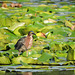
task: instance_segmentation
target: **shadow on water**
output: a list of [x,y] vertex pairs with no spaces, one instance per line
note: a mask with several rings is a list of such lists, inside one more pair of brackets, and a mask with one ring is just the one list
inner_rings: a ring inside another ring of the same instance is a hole
[[68,70],[64,71],[66,70],[62,71],[57,70],[53,71],[45,72],[47,71],[43,72],[8,72],[2,73],[2,72],[1,70],[0,75],[75,75],[75,70]]

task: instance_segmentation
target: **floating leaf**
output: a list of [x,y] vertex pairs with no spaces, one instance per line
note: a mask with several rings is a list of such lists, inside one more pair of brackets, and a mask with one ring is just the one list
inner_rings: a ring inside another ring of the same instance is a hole
[[68,52],[67,59],[68,60],[73,61],[71,60],[75,60],[75,50],[70,49]]
[[[37,52],[33,50],[28,50],[28,56],[31,56],[35,54],[35,56]],[[23,54],[23,56],[26,56],[26,52],[27,54],[26,50]]]
[[65,21],[65,24],[66,26],[71,28],[73,26],[69,21]]
[[3,56],[1,57],[0,58],[0,64],[11,64],[11,63],[8,57],[4,56]]
[[14,32],[15,33],[13,34],[20,35],[19,29],[23,27],[25,23],[17,23],[15,24],[9,28],[10,30]]
[[27,58],[20,56],[18,57],[16,57],[12,59],[12,64],[21,64],[20,61],[26,62],[27,60]]
[[43,53],[38,59],[39,61],[44,62],[52,58],[52,56],[51,55],[47,53]]
[[23,66],[27,66],[28,64],[21,61],[20,62]]

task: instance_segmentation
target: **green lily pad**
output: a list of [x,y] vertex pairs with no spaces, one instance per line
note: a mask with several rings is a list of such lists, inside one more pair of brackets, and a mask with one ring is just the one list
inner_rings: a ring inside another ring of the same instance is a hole
[[63,65],[67,65],[68,63],[68,66],[72,64],[73,65],[74,65],[74,61],[67,61],[63,63]]
[[47,53],[44,53],[37,59],[42,62],[46,62],[48,60],[52,58],[52,56],[51,55]]
[[27,25],[32,24],[32,21],[29,19],[19,19],[20,22],[24,22],[26,26]]
[[73,26],[69,21],[65,21],[65,24],[66,26],[71,28]]
[[0,64],[11,64],[11,63],[8,57],[4,56],[3,56],[1,57],[0,58]]
[[24,31],[25,29],[25,33],[27,33],[32,30],[32,31],[37,32],[39,28],[34,25],[31,24],[29,25],[26,27],[25,27]]
[[67,59],[68,60],[70,61],[75,60],[75,50],[70,49],[68,52]]
[[[28,50],[28,56],[31,56],[35,54],[35,56],[37,52],[33,50],[29,51],[31,50]],[[26,56],[26,52],[27,54],[26,50],[23,54],[23,56]]]
[[67,53],[57,53],[59,52],[56,53],[57,57],[65,57],[66,58],[67,57]]
[[14,32],[14,34],[19,35],[21,35],[19,31],[19,29],[23,27],[25,23],[17,23],[15,24],[9,28],[10,30]]
[[29,63],[34,64],[32,63],[37,63],[37,60],[35,60],[32,58],[28,58],[21,56],[17,57],[16,57],[12,59],[12,63],[15,64],[21,64],[20,61],[21,61],[25,63]]
[[30,56],[34,58],[38,58],[42,55],[40,54],[34,54]]
[[26,63],[32,64],[36,64],[37,62],[38,61],[32,58],[28,58],[26,61]]
[[14,43],[10,43],[5,46],[7,47],[8,46],[9,47],[13,49],[14,49],[14,45],[16,45]]
[[27,58],[26,57],[18,56],[20,57],[16,57],[12,59],[12,64],[21,64],[20,61],[26,62]]

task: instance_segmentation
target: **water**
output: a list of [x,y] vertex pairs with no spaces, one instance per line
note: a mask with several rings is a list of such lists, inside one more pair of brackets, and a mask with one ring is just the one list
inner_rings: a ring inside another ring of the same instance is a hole
[[[0,70],[0,75],[75,75],[75,71],[75,66],[73,66],[74,68],[70,68],[70,67],[65,68],[62,66],[58,67],[60,66],[55,67],[57,66],[53,67],[49,67],[49,69],[48,70],[34,69],[16,69],[16,66],[10,66],[12,67],[8,66],[10,67],[7,66],[3,67],[5,66],[1,67],[0,68],[1,72]],[[30,7],[34,6],[35,7],[41,4],[46,4],[44,3],[36,3],[38,2],[31,4],[25,4],[26,2],[21,3],[25,6],[32,6]],[[67,40],[72,39],[72,37],[65,37],[64,39],[58,40],[54,40],[58,42],[65,41],[69,41]],[[71,13],[73,12],[59,12],[57,15],[61,16],[66,15]],[[16,1],[14,0],[15,1],[9,0],[7,1],[13,1],[11,2],[16,3]],[[11,15],[9,12],[8,15]],[[67,19],[70,17],[66,17]],[[58,4],[57,2],[56,6]],[[0,0],[2,1],[4,0]],[[0,52],[2,52],[1,50]],[[6,1],[7,0],[5,0],[5,1]],[[31,1],[32,3],[32,0]],[[36,0],[36,1],[37,1],[38,0]],[[71,4],[72,4],[72,3],[71,2]],[[75,38],[75,37],[74,36],[74,38]],[[62,64],[62,63],[61,62],[61,64]]]
[[16,66],[0,66],[0,75],[75,75],[75,66],[71,65],[72,66],[49,66],[49,68],[47,69],[18,69],[16,68],[22,65],[18,65]]
[[1,75],[75,75],[75,70],[69,70],[65,71],[65,70],[62,71],[56,70],[52,71],[48,71],[40,72],[5,72],[1,71],[0,74]]

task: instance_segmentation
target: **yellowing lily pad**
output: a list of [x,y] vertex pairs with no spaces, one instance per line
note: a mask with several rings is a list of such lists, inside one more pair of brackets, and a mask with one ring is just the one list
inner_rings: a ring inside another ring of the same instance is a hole
[[71,61],[74,60],[75,60],[75,50],[72,50],[72,49],[68,51],[67,60]]
[[11,64],[11,63],[8,57],[3,56],[1,57],[0,58],[0,64]]
[[29,69],[34,69],[32,68],[37,69],[41,69],[48,68],[48,66],[36,66],[32,65],[29,65],[25,66],[21,66],[16,68],[18,69],[22,68],[20,69],[26,69],[24,68]]
[[21,56],[17,57],[16,57],[12,59],[12,63],[15,64],[21,64],[20,61],[21,61],[25,63],[37,63],[37,60],[35,60],[32,58],[28,58]]
[[16,57],[12,59],[12,64],[21,64],[20,61],[22,61],[26,63],[27,59],[27,58],[20,56],[18,57]]
[[28,66],[21,66],[16,68],[19,69],[23,69],[28,68],[26,69],[31,69],[33,67],[30,65],[26,65]]

